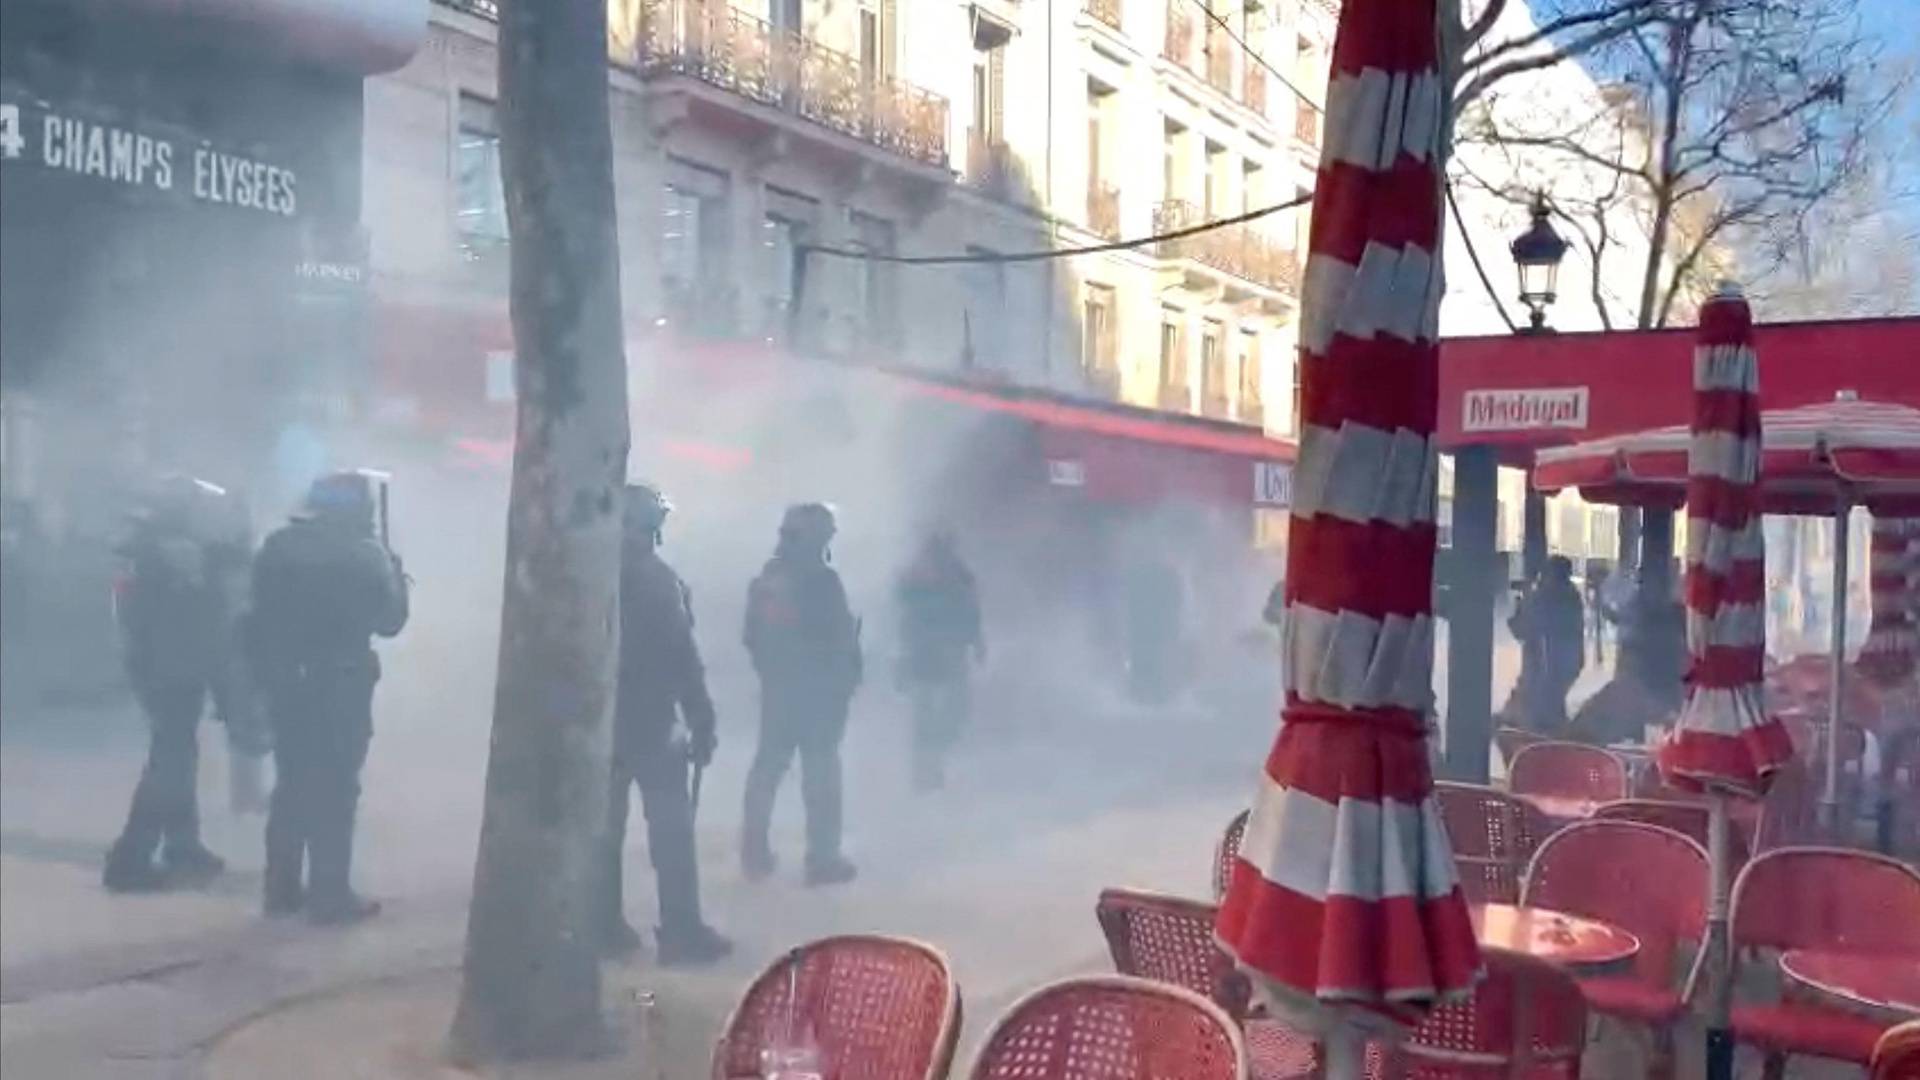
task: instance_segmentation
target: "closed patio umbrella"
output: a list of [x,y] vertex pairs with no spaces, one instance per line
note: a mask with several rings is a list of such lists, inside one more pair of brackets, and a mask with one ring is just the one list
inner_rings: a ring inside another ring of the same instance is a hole
[[1876,812],[1876,845],[1885,853],[1893,848],[1894,787],[1909,741],[1920,737],[1920,559],[1920,519],[1876,516],[1873,524],[1870,575],[1872,621],[1855,666],[1864,681],[1875,689],[1879,700],[1877,734],[1880,740],[1882,767]]
[[1765,662],[1764,543],[1759,505],[1760,458],[1763,444],[1750,310],[1737,290],[1727,285],[1702,309],[1695,358],[1695,398],[1687,491],[1688,536],[1686,578],[1688,695],[1672,734],[1656,751],[1657,764],[1669,784],[1710,794],[1709,846],[1711,882],[1707,950],[1713,973],[1708,1020],[1708,1076],[1720,1080],[1731,1075],[1732,1041],[1727,1029],[1730,987],[1727,923],[1731,867],[1728,840],[1728,798],[1762,796],[1771,773],[1792,756],[1793,744],[1779,720],[1764,713],[1762,682]]
[[1432,788],[1427,732],[1432,706],[1432,577],[1436,546],[1437,328],[1445,92],[1436,68],[1436,0],[1346,0],[1337,32],[1302,309],[1303,420],[1288,545],[1284,721],[1266,763],[1217,925],[1217,936],[1273,1008],[1325,1034],[1328,1076],[1359,1077],[1364,1033],[1416,1022],[1432,1003],[1470,988],[1481,960]]

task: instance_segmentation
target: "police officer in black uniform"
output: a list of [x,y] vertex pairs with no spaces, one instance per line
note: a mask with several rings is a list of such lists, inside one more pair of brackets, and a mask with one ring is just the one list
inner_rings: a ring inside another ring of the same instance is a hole
[[[657,931],[659,960],[667,965],[711,963],[731,954],[732,943],[704,923],[701,917],[689,768],[705,770],[717,745],[715,712],[705,682],[704,668],[694,637],[689,590],[657,552],[670,504],[653,487],[635,483],[626,488],[620,590],[621,633],[611,793],[601,909],[601,943],[609,952],[631,952],[641,941],[623,915],[622,858],[629,807],[629,786],[638,786],[647,823],[649,850],[657,881],[660,921]],[[674,730],[682,719],[687,730],[683,739]]]
[[349,885],[360,772],[372,734],[371,697],[381,670],[369,638],[397,636],[409,615],[407,581],[399,560],[376,536],[374,480],[364,473],[350,472],[323,476],[311,487],[305,511],[268,538],[256,560],[249,630],[255,676],[271,715],[276,776],[266,831],[265,908],[269,915],[289,915],[304,910],[311,921],[323,925],[355,922],[378,913],[379,903],[359,897]]
[[177,476],[163,479],[147,511],[136,519],[132,536],[121,549],[130,571],[116,595],[130,685],[150,720],[150,750],[122,833],[107,855],[102,882],[112,892],[146,891],[213,878],[225,864],[200,842],[197,798],[198,726],[210,699],[221,699],[235,637],[223,586],[236,570],[244,573],[248,546],[221,529],[223,489],[194,478]]
[[829,544],[837,529],[832,509],[818,502],[789,507],[781,524],[776,551],[749,589],[744,639],[761,682],[761,725],[756,753],[747,777],[743,827],[742,869],[750,879],[765,878],[777,865],[767,837],[777,789],[797,752],[800,757],[807,840],[805,879],[810,886],[851,882],[857,871],[842,853],[842,795],[840,746],[852,697],[863,675],[858,622],[850,611],[842,582],[829,563]]

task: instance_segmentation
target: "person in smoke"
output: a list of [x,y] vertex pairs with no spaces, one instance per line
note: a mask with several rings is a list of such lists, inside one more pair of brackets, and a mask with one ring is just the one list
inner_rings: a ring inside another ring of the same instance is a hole
[[1541,733],[1559,733],[1568,723],[1566,698],[1585,665],[1585,609],[1579,592],[1572,582],[1572,562],[1564,556],[1549,557],[1532,590],[1520,602],[1508,623],[1523,650],[1522,672],[1515,693],[1524,708],[1526,725]]
[[265,910],[272,917],[303,911],[315,924],[345,924],[378,914],[379,903],[359,897],[350,887],[354,819],[360,790],[359,778],[372,734],[372,694],[381,669],[370,638],[397,636],[409,616],[408,584],[400,560],[376,536],[374,481],[362,472],[328,474],[312,484],[304,510],[268,538],[256,559],[248,627],[253,667],[271,719],[276,777],[266,829]]
[[116,892],[147,891],[210,879],[224,870],[224,862],[201,843],[197,800],[198,728],[210,698],[221,699],[236,639],[223,587],[232,574],[244,572],[249,553],[244,538],[238,542],[221,526],[223,490],[188,476],[165,477],[144,513],[136,517],[131,537],[119,550],[129,566],[115,593],[129,682],[150,723],[150,746],[124,828],[106,857],[102,884]]
[[1182,622],[1183,588],[1178,571],[1170,561],[1155,555],[1138,564],[1127,583],[1126,594],[1127,660],[1130,693],[1136,701],[1148,704],[1163,704],[1173,697],[1177,684]]
[[987,651],[974,575],[958,553],[951,533],[942,529],[934,531],[895,585],[901,632],[900,682],[913,702],[913,780],[916,790],[927,791],[944,787],[944,758],[965,725],[970,707],[970,665],[983,662]]
[[[647,823],[649,850],[657,881],[660,920],[656,934],[660,961],[667,965],[712,963],[732,953],[732,943],[705,924],[701,916],[689,769],[705,770],[717,746],[716,719],[696,641],[689,589],[657,552],[671,504],[651,485],[631,484],[626,487],[620,585],[621,640],[618,673],[611,794],[600,919],[601,944],[608,952],[625,953],[639,948],[640,936],[624,919],[622,858],[629,808],[629,787],[638,786]],[[687,737],[679,738],[674,728],[684,720]]]
[[829,563],[829,546],[837,528],[832,510],[821,503],[790,506],[783,519],[774,555],[750,586],[743,638],[761,683],[761,722],[758,746],[747,777],[744,805],[742,862],[745,875],[757,881],[771,874],[777,865],[768,836],[776,792],[796,753],[800,756],[807,839],[805,875],[808,885],[840,884],[853,880],[856,868],[841,853],[842,807],[840,747],[852,697],[863,676],[858,622],[851,613],[840,577]]

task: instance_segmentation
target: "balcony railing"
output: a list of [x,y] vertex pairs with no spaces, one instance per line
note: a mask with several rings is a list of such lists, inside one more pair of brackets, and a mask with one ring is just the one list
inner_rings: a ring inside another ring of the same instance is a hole
[[650,0],[642,7],[636,66],[645,75],[676,74],[690,77],[929,165],[946,166],[948,104],[943,97],[863,67],[857,58],[828,48],[803,35],[775,30],[766,20],[742,12],[719,0]]
[[[1278,244],[1247,224],[1220,227],[1174,239],[1157,242],[1160,258],[1192,260],[1224,273],[1281,292],[1298,293],[1300,266],[1295,252]],[[1155,207],[1153,231],[1158,234],[1189,228],[1204,223],[1206,219],[1198,207],[1180,200],[1169,200]]]
[[1244,102],[1249,108],[1263,117],[1267,116],[1267,86],[1265,73],[1257,68],[1249,68],[1245,75],[1244,90]]
[[1317,147],[1320,142],[1321,113],[1302,102],[1296,103],[1294,131],[1295,138],[1306,146]]
[[1116,241],[1120,234],[1120,198],[1118,189],[1096,180],[1089,184],[1088,197],[1088,227],[1093,233]]
[[1084,0],[1084,7],[1087,14],[1103,24],[1115,30],[1122,30],[1121,13],[1121,0]]
[[1165,37],[1162,56],[1166,59],[1191,69],[1193,64],[1194,20],[1182,5],[1182,0],[1170,0],[1168,7]]

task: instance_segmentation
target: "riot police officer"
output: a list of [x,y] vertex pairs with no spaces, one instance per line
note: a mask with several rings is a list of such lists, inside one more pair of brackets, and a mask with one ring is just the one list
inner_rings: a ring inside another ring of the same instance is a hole
[[761,722],[758,746],[747,777],[743,827],[742,869],[750,879],[765,878],[777,865],[768,837],[774,800],[780,784],[796,753],[800,757],[807,840],[805,879],[810,886],[851,882],[856,870],[841,852],[842,804],[840,748],[850,702],[862,676],[858,623],[850,611],[842,582],[829,563],[829,545],[837,527],[832,510],[821,503],[791,506],[784,516],[775,553],[749,588],[744,639],[761,682]]
[[912,769],[914,788],[925,792],[945,786],[945,754],[958,739],[970,713],[970,663],[984,662],[986,649],[975,576],[959,555],[952,534],[942,528],[932,533],[896,585],[896,598],[900,611],[901,651],[899,676],[913,706]]
[[102,882],[111,891],[148,891],[179,883],[207,880],[224,870],[224,862],[201,844],[197,801],[198,725],[210,699],[224,700],[235,636],[225,585],[236,571],[244,573],[248,544],[222,528],[224,490],[188,476],[163,478],[148,509],[136,519],[132,536],[121,549],[130,569],[115,593],[129,681],[151,724],[149,753],[123,831],[107,855]]
[[[731,942],[705,924],[701,916],[689,769],[705,770],[717,745],[715,715],[694,635],[689,590],[657,552],[670,504],[653,487],[636,483],[626,488],[620,590],[621,637],[615,718],[612,782],[600,917],[601,945],[611,952],[626,952],[638,947],[639,937],[623,915],[622,860],[631,786],[638,786],[647,823],[649,851],[656,875],[660,921],[657,931],[659,959],[665,965],[717,962],[732,952]],[[687,730],[684,740],[674,730],[683,719]]]
[[304,912],[317,924],[347,924],[377,914],[380,905],[355,894],[349,884],[358,784],[372,732],[372,693],[381,669],[369,638],[397,636],[409,617],[407,582],[399,560],[376,536],[374,480],[363,472],[326,475],[313,483],[303,512],[268,538],[256,560],[249,628],[254,670],[271,715],[276,776],[266,831],[265,908],[269,916]]

